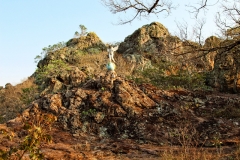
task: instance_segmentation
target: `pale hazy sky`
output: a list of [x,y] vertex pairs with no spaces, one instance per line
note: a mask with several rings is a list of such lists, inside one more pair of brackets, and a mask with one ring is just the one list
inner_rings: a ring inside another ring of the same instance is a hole
[[[137,29],[154,21],[162,23],[172,33],[176,32],[177,28],[175,22],[185,20],[189,25],[193,25],[195,22],[186,10],[185,4],[192,1],[190,0],[183,0],[175,3],[179,3],[179,7],[175,10],[173,10],[171,15],[168,18],[161,14],[157,17],[153,15],[148,19],[135,20],[131,24],[121,25],[115,25],[119,16],[118,14],[115,15],[109,12],[108,8],[102,5],[100,0],[33,0],[0,0],[0,86],[5,86],[6,83],[10,83],[14,85],[33,74],[36,69],[36,63],[34,63],[34,58],[41,53],[42,48],[64,41],[65,42],[72,38],[76,30],[79,31],[79,25],[82,24],[86,26],[88,30],[96,33],[103,42],[116,42],[123,41],[125,37],[133,33]],[[215,29],[214,20],[214,12],[219,8],[216,8],[204,16],[208,19],[207,20],[204,31],[206,37],[214,34]],[[123,15],[128,17],[129,15]]]

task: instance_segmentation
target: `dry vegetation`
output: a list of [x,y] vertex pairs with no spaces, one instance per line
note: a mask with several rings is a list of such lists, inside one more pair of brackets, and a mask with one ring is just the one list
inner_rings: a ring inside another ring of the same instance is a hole
[[35,95],[37,92],[37,87],[35,83],[34,84],[34,79],[30,78],[28,79],[22,83],[15,86],[8,85],[8,86],[3,89],[0,90],[0,123],[4,123],[9,120],[14,118],[24,110],[29,103],[33,100]]

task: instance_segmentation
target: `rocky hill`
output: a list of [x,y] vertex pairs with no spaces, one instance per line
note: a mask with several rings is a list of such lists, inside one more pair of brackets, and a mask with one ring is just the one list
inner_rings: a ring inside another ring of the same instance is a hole
[[[228,91],[232,81],[223,75],[238,75],[238,64],[234,54],[221,54],[217,50],[205,56],[194,59],[188,63],[182,60],[203,54],[204,51],[194,52],[190,55],[182,53],[191,51],[193,46],[198,47],[200,45],[189,41],[183,41],[176,37],[172,36],[162,24],[154,22],[137,30],[122,42],[116,55],[117,65],[116,73],[114,74],[106,69],[107,56],[106,47],[95,33],[90,33],[86,36],[72,39],[68,41],[66,46],[48,53],[38,64],[38,69],[30,78],[36,82],[27,84],[28,89],[18,91],[19,99],[15,98],[16,103],[21,105],[21,115],[4,119],[4,123],[0,124],[0,159],[16,159],[20,157],[24,159],[34,158],[43,159],[160,159],[175,159],[181,157],[185,159],[220,159],[239,158],[239,149],[238,151],[240,128],[240,95],[220,92],[214,89],[194,88],[190,89],[173,87],[167,90],[154,85],[153,81],[161,83],[164,78],[171,77],[166,79],[166,83],[180,84],[179,80],[188,80],[182,83],[190,82],[194,86],[197,81],[189,71],[199,73],[209,72],[208,83],[212,84],[211,78],[215,77],[222,91]],[[7,96],[14,92],[14,86],[9,85],[1,90],[0,102],[7,102]],[[203,47],[210,48],[225,42],[215,37],[209,37]],[[1,117],[6,117],[8,111],[13,110],[10,105],[0,106],[5,109]],[[178,73],[185,66],[190,76],[182,77]],[[140,69],[135,66],[141,66],[145,61],[151,61],[151,67]],[[149,83],[138,83],[140,78],[150,79]],[[168,71],[171,67],[177,72]],[[223,81],[223,77],[230,81]],[[239,80],[233,76],[236,80],[234,84]],[[25,89],[22,85],[19,89]],[[236,86],[234,91],[238,92]]]
[[[56,133],[50,133],[53,139],[53,143],[43,145],[41,150],[46,157],[56,159],[59,155],[76,159],[76,156],[85,157],[100,157],[93,154],[97,152],[101,153],[105,150],[109,151],[108,155],[115,159],[119,159],[116,154],[123,153],[125,158],[130,158],[134,156],[145,159],[149,157],[157,158],[162,152],[164,146],[175,145],[189,145],[207,147],[213,147],[218,145],[225,146],[231,146],[239,143],[239,137],[240,111],[238,107],[240,104],[240,97],[229,94],[223,94],[208,92],[193,92],[182,90],[174,90],[168,91],[160,90],[153,86],[148,84],[138,85],[132,81],[128,81],[118,76],[112,79],[107,73],[105,77],[100,77],[95,80],[89,80],[82,78],[85,74],[83,72],[76,78],[82,81],[81,86],[75,87],[69,90],[53,94],[48,94],[36,100],[23,112],[23,116],[10,121],[7,124],[8,130],[10,129],[15,132],[15,136],[20,138],[25,135],[21,128],[31,117],[39,117],[46,113],[54,115],[56,122],[53,128]],[[4,137],[1,142],[2,148],[9,146],[15,147],[17,142],[6,141]],[[7,130],[2,124],[2,131]],[[79,144],[81,148],[74,148]],[[143,144],[149,145],[147,149]],[[124,145],[125,141],[129,144]],[[137,156],[136,152],[141,154]],[[102,156],[106,158],[107,154]]]
[[151,85],[147,84],[138,85],[131,81],[124,80],[120,77],[112,78],[108,72],[105,77],[101,77],[95,80],[87,80],[81,78],[85,76],[79,77],[83,83],[80,87],[74,87],[70,90],[59,93],[46,95],[32,103],[29,107],[29,109],[24,111],[24,116],[31,114],[37,115],[40,112],[46,112],[54,114],[60,123],[63,129],[68,130],[77,137],[82,132],[95,134],[101,138],[109,138],[124,139],[128,138],[152,143],[169,144],[179,145],[178,138],[170,134],[180,134],[181,129],[189,129],[189,133],[194,127],[195,132],[192,138],[198,138],[200,145],[210,145],[218,135],[223,143],[228,144],[229,138],[238,140],[240,120],[239,121],[240,111],[238,107],[240,104],[240,97],[226,94],[215,94],[211,92],[193,92],[181,90],[164,91],[158,89]]

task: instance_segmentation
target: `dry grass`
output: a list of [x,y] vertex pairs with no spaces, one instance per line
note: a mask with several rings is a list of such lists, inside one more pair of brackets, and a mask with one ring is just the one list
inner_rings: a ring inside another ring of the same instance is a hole
[[160,153],[160,157],[165,160],[216,160],[221,158],[222,156],[219,154],[214,153],[209,150],[205,149],[193,148],[189,149],[186,153],[185,149],[180,148],[176,150],[174,147],[170,147],[170,148],[165,150],[161,155]]
[[232,146],[223,146],[220,148],[212,147],[214,148],[200,147],[188,147],[186,151],[186,147],[182,146],[180,147],[176,147],[172,146],[164,149],[159,156],[160,157],[162,157],[159,159],[168,160],[240,160],[240,151],[239,144],[236,144]]
[[181,146],[167,146],[162,148],[160,154],[161,159],[168,160],[236,160],[234,159],[239,160],[240,158],[240,142],[238,141],[234,141],[234,144],[230,146],[222,146],[222,144],[216,144],[211,147],[206,147],[206,142],[202,142],[199,138],[199,135],[198,135],[194,126],[188,123],[181,123],[180,122],[178,131],[175,133],[176,137],[173,141],[178,141],[180,145]]

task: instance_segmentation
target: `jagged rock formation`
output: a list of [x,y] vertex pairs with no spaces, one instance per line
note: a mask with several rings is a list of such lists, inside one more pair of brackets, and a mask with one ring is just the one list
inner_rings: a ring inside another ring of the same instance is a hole
[[[73,87],[72,89],[53,94],[48,94],[33,102],[23,115],[36,114],[43,111],[52,113],[57,116],[62,128],[77,136],[84,132],[94,134],[102,139],[106,138],[133,139],[145,142],[157,143],[162,145],[173,144],[180,144],[179,139],[179,135],[184,128],[186,134],[193,134],[191,138],[198,139],[198,144],[211,145],[213,140],[218,136],[221,141],[227,143],[229,139],[237,138],[240,132],[239,126],[240,122],[237,117],[240,116],[239,109],[236,107],[240,105],[240,98],[236,96],[231,98],[225,95],[215,95],[211,93],[204,92],[174,91],[166,91],[160,90],[148,84],[136,85],[134,82],[125,80],[117,76],[112,76],[108,71],[106,75],[95,80],[85,80],[80,87]],[[235,114],[235,116],[231,116],[228,114]],[[229,113],[234,110],[236,113]]]
[[[100,57],[104,57],[99,54],[104,54],[103,50],[106,50],[106,46],[94,32],[90,32],[85,36],[81,36],[77,38],[70,39],[67,43],[65,47],[56,49],[57,50],[50,51],[46,53],[45,57],[38,62],[38,68],[32,76],[36,79],[36,83],[40,86],[41,90],[41,94],[46,94],[50,91],[54,92],[71,87],[75,87],[82,83],[82,78],[85,78],[91,75],[95,74],[95,72],[91,66],[97,67],[99,71],[101,70],[100,66],[100,61],[94,57],[93,59],[89,58],[84,62],[84,55],[98,55]],[[104,61],[104,58],[101,58],[101,62]]]
[[79,70],[79,68],[77,67],[72,67],[70,68],[72,69],[67,72],[63,72],[59,74],[56,76],[47,78],[44,83],[44,90],[40,93],[43,95],[48,93],[51,92],[55,93],[61,90],[70,88],[71,87],[76,87],[83,83],[87,76],[83,71]]
[[[130,70],[148,68],[152,67],[152,64],[168,63],[172,64],[171,71],[166,70],[164,74],[167,75],[175,74],[179,71],[188,71],[188,73],[197,72],[202,72],[211,71],[207,79],[207,84],[216,88],[221,91],[239,92],[239,83],[238,68],[239,64],[237,58],[237,48],[233,51],[227,51],[227,52],[218,50],[208,53],[208,51],[200,51],[194,52],[195,48],[199,48],[200,44],[189,41],[181,41],[178,37],[172,36],[164,26],[156,21],[140,28],[126,38],[120,45],[118,51],[125,58],[134,65]],[[87,36],[72,39],[68,41],[67,46],[54,52],[50,52],[45,58],[38,63],[38,67],[41,68],[48,65],[50,61],[58,60],[74,66],[80,62],[78,52],[85,51],[88,53],[95,50],[101,51],[106,49],[106,47],[95,33],[90,32]],[[208,50],[221,45],[224,43],[230,43],[230,40],[224,41],[214,36],[211,36],[205,40],[205,42],[202,48]],[[48,80],[47,85],[49,81],[60,84],[56,89],[56,90],[63,87],[61,85],[68,85],[71,83],[65,83],[66,81],[62,84],[61,76],[56,75],[53,79]],[[66,75],[65,71],[61,71],[61,73]],[[215,58],[217,52],[220,54]],[[195,59],[195,57],[199,56],[201,57]],[[93,62],[98,63],[99,61]]]
[[134,60],[134,57],[142,56],[151,60],[151,62],[159,64],[167,62],[171,63],[174,67],[173,71],[164,73],[167,75],[175,73],[181,70],[186,70],[190,73],[195,72],[202,72],[211,71],[207,78],[207,84],[219,90],[224,92],[239,93],[240,80],[239,79],[239,62],[238,58],[239,56],[237,46],[231,50],[221,49],[216,49],[212,51],[211,50],[218,47],[223,46],[227,46],[227,44],[233,43],[236,39],[229,40],[225,40],[225,41],[214,36],[207,38],[203,46],[197,43],[189,41],[182,41],[177,37],[171,36],[167,29],[161,24],[157,22],[154,22],[148,25],[145,25],[137,30],[131,35],[125,38],[124,42],[121,43],[119,47],[118,52],[123,54],[127,59],[131,58],[130,62]]
[[[182,90],[177,90],[167,91],[161,90],[149,84],[138,85],[132,81],[127,80],[116,75],[111,72],[94,79],[90,79],[86,78],[84,73],[78,71],[76,85],[70,87],[65,89],[43,94],[29,105],[27,109],[23,112],[23,116],[7,122],[7,126],[0,124],[0,130],[6,132],[17,132],[13,142],[8,140],[4,134],[0,134],[0,149],[6,149],[17,145],[20,140],[24,137],[24,132],[21,128],[29,117],[38,117],[43,113],[51,113],[56,116],[57,120],[50,133],[53,137],[53,143],[41,145],[41,151],[46,158],[55,159],[63,158],[72,159],[87,159],[91,157],[99,157],[97,153],[101,153],[107,159],[114,157],[113,159],[123,159],[123,157],[118,158],[115,156],[119,153],[132,157],[141,157],[145,159],[152,157],[158,158],[162,150],[161,146],[183,145],[187,141],[187,145],[210,147],[217,145],[215,140],[223,146],[227,145],[231,145],[239,142],[240,126],[240,111],[238,107],[240,104],[240,99],[237,95],[232,95],[198,91],[193,92]],[[75,73],[73,71],[69,77],[74,77]]]

